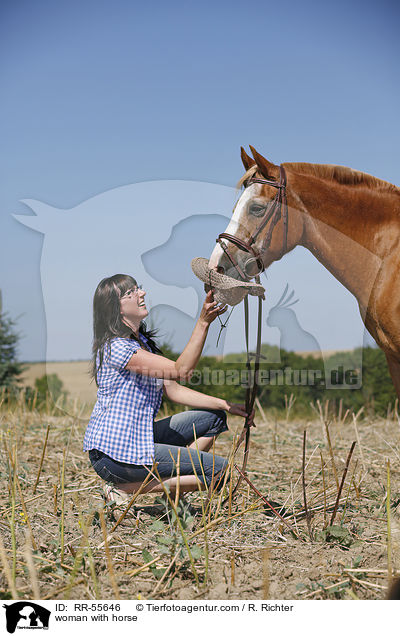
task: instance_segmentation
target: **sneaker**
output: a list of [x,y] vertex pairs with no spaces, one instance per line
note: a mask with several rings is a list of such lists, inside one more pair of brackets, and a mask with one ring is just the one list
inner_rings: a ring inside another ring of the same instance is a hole
[[106,503],[115,503],[116,505],[120,505],[126,503],[129,498],[128,493],[118,489],[111,484],[104,484],[103,487],[104,498]]

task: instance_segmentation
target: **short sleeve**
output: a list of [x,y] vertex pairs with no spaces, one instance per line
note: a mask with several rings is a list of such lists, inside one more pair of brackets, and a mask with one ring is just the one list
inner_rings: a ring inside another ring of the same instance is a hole
[[116,338],[110,341],[110,348],[109,355],[106,356],[108,366],[118,370],[124,369],[129,360],[136,351],[141,348],[139,343],[137,341],[123,338]]

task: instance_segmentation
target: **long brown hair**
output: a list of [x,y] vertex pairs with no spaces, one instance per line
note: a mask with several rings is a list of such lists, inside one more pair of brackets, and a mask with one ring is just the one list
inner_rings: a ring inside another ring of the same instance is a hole
[[[91,372],[91,376],[95,379],[96,385],[98,385],[97,376],[103,362],[105,352],[107,347],[109,348],[111,339],[116,337],[129,338],[137,340],[131,329],[123,323],[120,311],[120,298],[129,290],[137,286],[136,280],[131,276],[124,274],[117,274],[101,280],[96,289],[93,301],[93,329],[94,333],[93,338]],[[158,333],[154,330],[147,330],[145,322],[142,321],[138,331],[146,337],[150,348],[153,353],[162,353],[154,341],[154,336]]]

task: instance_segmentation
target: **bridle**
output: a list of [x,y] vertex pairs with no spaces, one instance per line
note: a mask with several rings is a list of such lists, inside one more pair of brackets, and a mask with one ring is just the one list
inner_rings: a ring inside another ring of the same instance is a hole
[[[216,240],[219,244],[229,260],[238,272],[241,278],[244,280],[251,278],[243,271],[238,262],[229,252],[228,247],[223,243],[222,239],[228,240],[242,250],[252,255],[256,261],[260,274],[265,268],[263,262],[263,255],[270,246],[273,230],[281,218],[283,219],[283,240],[281,256],[286,253],[287,249],[288,219],[288,210],[286,190],[287,181],[285,169],[280,165],[280,176],[279,181],[270,180],[261,178],[250,178],[246,184],[246,188],[254,183],[268,185],[277,188],[277,193],[272,201],[269,209],[254,233],[252,234],[247,242],[231,234],[225,232],[220,234]],[[260,250],[255,245],[258,236],[270,221],[270,225]]]
[[[216,240],[220,245],[224,252],[243,280],[251,278],[243,271],[238,262],[229,252],[228,247],[223,243],[222,239],[228,240],[242,250],[252,255],[256,261],[259,271],[255,278],[256,282],[260,282],[259,274],[264,271],[263,256],[270,246],[273,230],[282,217],[283,223],[283,241],[281,255],[282,257],[287,251],[288,223],[288,210],[286,188],[287,182],[285,170],[281,165],[279,182],[260,178],[251,178],[246,183],[246,188],[255,182],[277,188],[277,193],[260,224],[247,242],[227,233],[221,233]],[[248,383],[245,402],[247,415],[242,432],[237,441],[234,450],[233,456],[245,439],[243,461],[241,470],[237,469],[239,473],[238,479],[230,494],[223,503],[231,502],[239,487],[242,480],[245,476],[245,471],[249,453],[250,431],[249,419],[252,412],[257,394],[259,365],[261,349],[262,305],[262,297],[258,297],[258,322],[256,351],[254,365],[254,378],[252,388]],[[249,316],[248,295],[244,299],[245,325],[245,333],[247,357],[246,366],[250,375],[251,369],[249,347]],[[271,222],[260,250],[258,250],[255,244],[257,237],[269,222]]]

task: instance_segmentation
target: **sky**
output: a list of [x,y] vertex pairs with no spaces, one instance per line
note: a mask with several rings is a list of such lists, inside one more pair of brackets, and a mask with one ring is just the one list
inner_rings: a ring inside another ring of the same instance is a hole
[[[243,173],[239,146],[253,145],[272,162],[301,161],[347,165],[399,185],[399,12],[395,2],[293,2],[194,2],[78,1],[60,2],[3,0],[0,6],[0,283],[4,310],[14,319],[20,336],[19,355],[23,361],[85,359],[91,354],[91,300],[97,281],[123,267],[136,266],[145,282],[152,307],[163,315],[165,338],[180,348],[198,313],[203,291],[190,271],[190,258],[211,255],[217,232],[225,229],[236,197],[235,184]],[[301,247],[268,270],[266,317],[288,284],[300,301],[293,307],[301,332],[313,335],[320,349],[348,349],[363,343],[364,331],[354,298]],[[244,350],[241,308],[235,308],[224,342],[224,351]],[[263,340],[279,344],[283,328],[264,323]],[[174,244],[177,236],[192,236],[196,234],[193,250]],[[214,353],[215,328],[208,351]],[[35,211],[42,220],[32,221]]]

